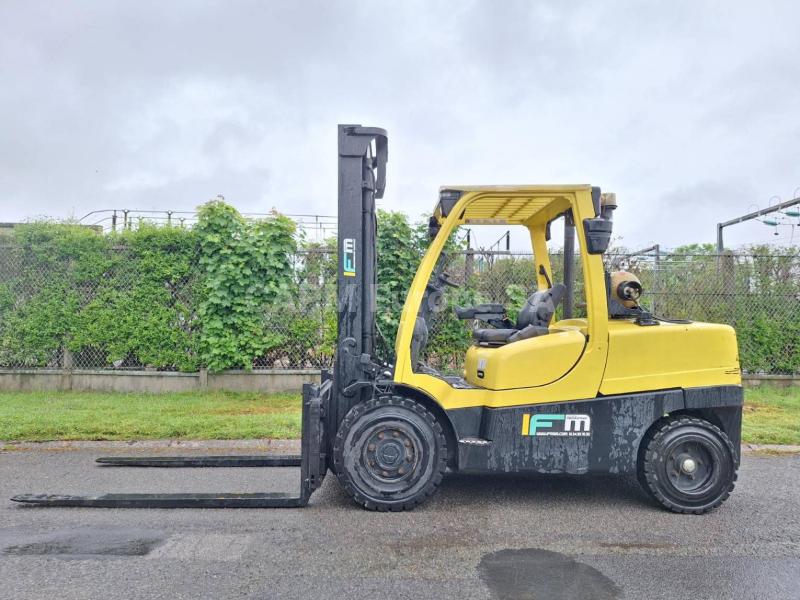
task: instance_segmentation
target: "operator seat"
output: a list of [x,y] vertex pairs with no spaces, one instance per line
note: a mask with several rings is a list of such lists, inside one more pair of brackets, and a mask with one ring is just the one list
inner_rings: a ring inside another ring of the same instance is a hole
[[548,290],[538,291],[529,296],[518,314],[516,322],[516,328],[480,328],[473,330],[473,337],[479,344],[492,345],[502,345],[529,338],[548,334],[550,322],[558,304],[563,299],[566,289],[564,284],[558,283]]

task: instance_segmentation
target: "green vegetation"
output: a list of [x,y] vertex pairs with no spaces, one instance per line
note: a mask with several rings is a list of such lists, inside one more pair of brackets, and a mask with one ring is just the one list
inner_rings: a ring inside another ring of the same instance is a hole
[[746,390],[743,424],[743,440],[748,443],[765,444],[779,444],[800,445],[800,387],[781,388],[763,385],[756,388]]
[[[378,347],[381,357],[393,360],[395,338],[403,305],[419,264],[427,249],[430,242],[427,222],[411,223],[405,214],[380,210],[378,216],[379,220],[377,246],[378,257],[377,274],[378,284],[376,321],[380,333]],[[462,370],[463,357],[472,340],[470,322],[458,320],[452,308],[455,305],[467,306],[477,303],[481,296],[475,290],[476,281],[463,282],[465,245],[462,233],[456,230],[447,242],[440,260],[445,262],[445,270],[462,286],[459,290],[447,289],[444,294],[441,310],[434,310],[424,361],[444,371],[458,373]]]
[[[329,368],[332,364],[336,335],[336,240],[310,244],[294,231],[292,221],[277,214],[265,220],[248,220],[222,201],[216,199],[198,208],[198,223],[191,229],[140,223],[137,228],[107,235],[75,224],[40,222],[15,227],[12,244],[0,249],[0,367],[61,367],[67,349],[76,368],[119,368],[194,371],[203,366],[215,371],[232,368]],[[800,373],[800,249],[760,246],[717,258],[711,245],[690,245],[663,256],[657,264],[619,248],[604,257],[610,269],[624,268],[639,275],[645,287],[644,303],[661,316],[731,324],[737,329],[742,370],[751,373]],[[456,231],[446,246],[445,268],[462,287],[445,291],[442,309],[433,315],[424,361],[445,372],[460,373],[464,354],[471,341],[469,322],[457,320],[450,307],[491,301],[506,305],[511,318],[535,285],[535,263],[527,256],[465,254],[462,232]],[[408,289],[429,242],[426,222],[413,222],[401,213],[378,211],[378,356],[391,361],[399,317]],[[583,314],[581,262],[576,262],[576,316]],[[553,256],[553,279],[561,280],[562,260]]]
[[265,307],[282,305],[292,286],[294,273],[290,263],[296,251],[293,221],[280,215],[261,220],[246,220],[233,208],[218,199],[200,206],[197,225],[192,229],[141,223],[138,228],[105,235],[77,224],[42,222],[20,225],[14,231],[14,245],[4,248],[0,257],[0,364],[24,367],[58,366],[62,349],[70,350],[81,367],[144,367],[192,372],[204,365],[213,371],[252,367],[254,360],[282,343],[288,337],[273,330]]
[[301,402],[297,393],[270,394],[214,392],[196,393],[148,394],[128,393],[28,392],[0,393],[0,441],[188,439],[254,439],[261,438],[286,439],[300,437]]
[[386,357],[394,356],[394,342],[399,322],[400,314],[406,293],[410,287],[418,265],[425,251],[425,241],[420,231],[413,229],[405,215],[381,210],[378,215],[379,219],[377,246],[378,263],[377,268],[377,276],[380,286],[378,291],[376,319],[378,329],[381,334],[378,341],[380,354]]
[[[297,438],[300,434],[300,398],[298,393],[267,394],[219,392],[159,394],[140,394],[57,392],[2,392],[0,396],[0,441],[188,439],[252,439],[265,438],[282,439]],[[746,391],[743,433],[743,441],[748,443],[800,445],[800,388],[781,388],[762,386]]]
[[290,257],[295,251],[294,222],[284,216],[277,216],[272,220],[247,221],[232,207],[217,199],[202,206],[198,214],[198,222],[194,230],[199,242],[199,268],[201,275],[201,292],[198,304],[198,315],[201,326],[199,344],[204,363],[212,371],[234,368],[250,368],[254,359],[280,344],[283,338],[268,327],[264,307],[274,304],[285,295],[291,280]]

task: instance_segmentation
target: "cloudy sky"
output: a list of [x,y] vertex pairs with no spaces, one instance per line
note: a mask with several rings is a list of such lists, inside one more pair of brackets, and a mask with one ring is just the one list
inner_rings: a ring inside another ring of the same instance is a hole
[[[0,222],[44,216],[66,217],[106,208],[190,210],[219,193],[244,212],[335,213],[337,122],[384,126],[390,133],[389,185],[382,207],[419,215],[431,209],[440,184],[591,183],[618,194],[617,232],[626,246],[714,241],[714,223],[800,194],[800,5],[796,2],[585,2],[479,1],[331,2],[143,1],[48,2],[0,0]],[[733,227],[726,236],[729,243],[790,242],[791,226],[781,227],[777,237],[762,223]]]

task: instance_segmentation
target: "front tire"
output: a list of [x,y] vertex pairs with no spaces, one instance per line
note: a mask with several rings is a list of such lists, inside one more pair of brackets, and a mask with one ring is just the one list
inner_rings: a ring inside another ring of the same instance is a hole
[[736,454],[732,443],[725,433],[713,424],[702,419],[688,416],[678,416],[664,421],[649,438],[645,451],[639,461],[638,470],[639,481],[650,495],[666,509],[679,513],[702,514],[720,506],[729,496],[734,487],[737,476]]
[[446,441],[442,427],[434,416],[423,406],[412,400],[398,396],[382,396],[357,405],[350,410],[340,425],[334,444],[334,470],[340,483],[358,504],[369,510],[398,511],[413,509],[435,493],[446,470],[447,460]]

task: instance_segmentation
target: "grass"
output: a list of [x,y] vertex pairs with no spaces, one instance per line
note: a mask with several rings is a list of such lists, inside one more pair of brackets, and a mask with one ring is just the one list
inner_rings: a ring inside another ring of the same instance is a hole
[[[300,397],[298,393],[267,394],[220,392],[157,394],[129,393],[30,392],[0,392],[0,441],[185,439],[254,439],[261,438],[284,439],[297,438],[300,434]],[[800,445],[800,388],[760,387],[746,390],[743,430],[743,441],[748,443]]]
[[264,438],[281,439],[296,438],[300,436],[301,401],[298,393],[269,394],[220,392],[152,394],[136,393],[26,392],[1,392],[0,397],[0,441],[188,439],[249,439]]
[[779,444],[800,445],[800,387],[793,387],[781,388],[763,385],[756,388],[746,390],[743,423],[743,441],[748,443],[763,444]]

